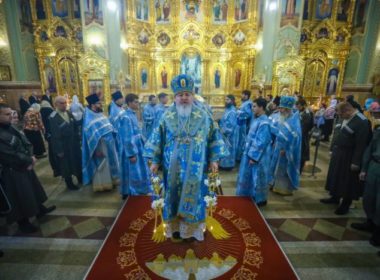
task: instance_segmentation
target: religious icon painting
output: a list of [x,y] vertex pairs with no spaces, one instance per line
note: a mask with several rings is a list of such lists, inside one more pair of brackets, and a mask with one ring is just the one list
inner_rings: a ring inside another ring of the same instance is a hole
[[306,41],[307,39],[307,34],[304,32],[302,32],[300,36],[300,42],[302,43]]
[[85,8],[84,12],[85,18],[85,25],[88,25],[94,22],[100,25],[103,25],[103,18],[102,1],[104,0],[88,0],[86,1],[85,2]]
[[53,16],[55,16],[63,18],[68,16],[68,4],[67,0],[52,0],[51,2],[52,6],[52,10]]
[[74,18],[80,19],[81,17],[80,4],[80,0],[74,0],[73,7],[74,14]]
[[144,45],[148,43],[149,41],[149,35],[143,28],[143,31],[142,29],[138,35],[138,41],[142,44]]
[[83,42],[83,35],[82,30],[77,30],[75,33],[75,39],[79,42]]
[[280,25],[280,27],[282,27],[288,25],[292,25],[297,28],[298,28],[300,15],[301,13],[301,8],[302,4],[301,0],[282,0],[281,4],[282,6],[281,10],[282,10]]
[[338,79],[339,70],[335,68],[331,68],[328,74],[328,78],[326,92],[327,95],[334,95],[336,92],[337,85]]
[[190,19],[193,20],[199,21],[203,21],[203,13],[201,5],[202,0],[181,0],[180,13],[180,20],[185,21]]
[[234,87],[236,88],[240,88],[241,86],[241,80],[242,72],[240,68],[238,68],[234,70]]
[[217,66],[215,69],[213,77],[214,77],[214,85],[215,89],[217,89],[221,88],[222,80],[221,81],[222,73],[219,67]]
[[213,23],[218,24],[223,24],[227,23],[228,3],[228,1],[226,0],[214,0],[212,4],[212,15]]
[[11,70],[9,65],[0,65],[0,81],[11,81]]
[[338,6],[337,19],[339,21],[347,21],[349,9],[350,7],[350,0],[342,0],[338,2]]
[[363,34],[365,30],[366,22],[368,14],[368,5],[369,1],[367,0],[358,0],[356,2],[354,14],[353,23],[353,31],[354,35],[356,33]]
[[170,42],[170,38],[167,33],[163,32],[162,33],[161,32],[157,38],[157,42],[163,47],[166,47]]
[[54,93],[57,91],[56,87],[56,83],[54,71],[52,67],[46,67],[44,73],[45,71],[45,85],[47,90],[48,88],[49,92]]
[[156,23],[169,23],[170,21],[170,17],[171,7],[170,0],[155,0],[155,15]]
[[146,68],[142,68],[141,71],[140,75],[141,89],[147,89],[148,87],[148,70]]
[[44,5],[43,0],[36,0],[35,5],[37,18],[38,20],[42,20],[46,19],[46,14]]
[[97,79],[93,79],[95,80],[88,80],[88,87],[89,95],[96,94],[97,94],[100,100],[103,100],[104,98],[104,92],[103,94],[104,89],[104,85],[103,80]]
[[244,21],[247,20],[248,16],[248,11],[249,9],[248,4],[248,0],[235,0],[234,3],[234,17],[236,22]]
[[345,35],[342,33],[338,33],[338,35],[336,37],[336,41],[340,43],[343,43],[345,40]]
[[332,17],[331,16],[332,8],[332,0],[317,0],[316,13],[316,19],[321,20]]
[[215,35],[212,39],[213,44],[217,47],[220,48],[226,41],[225,36],[221,33],[219,33]]
[[39,37],[42,42],[46,42],[49,38],[47,32],[43,30],[43,31],[40,32]]
[[308,20],[309,18],[309,0],[305,0],[304,2],[303,13],[303,20]]
[[184,53],[181,58],[181,64],[180,69],[181,69],[180,73],[182,74],[186,74],[192,77],[192,78],[194,82],[194,91],[195,93],[199,93],[201,89],[202,81],[202,62],[201,55],[198,53],[195,54],[191,53]]
[[160,72],[161,84],[161,88],[166,89],[168,88],[168,73],[165,66],[163,66],[162,70]]
[[62,37],[66,38],[67,36],[67,34],[65,28],[62,26],[57,26],[55,30],[54,35],[56,37]]
[[148,21],[149,17],[149,0],[135,0],[135,5],[136,19],[139,20],[144,21]]
[[246,36],[243,32],[239,30],[240,31],[236,32],[233,39],[235,44],[238,45],[239,45],[243,44],[246,38]]
[[29,0],[20,0],[19,3],[20,16],[20,20],[21,32],[26,31],[30,33],[34,32],[33,31],[32,20],[30,3]]
[[327,28],[323,27],[322,29],[321,27],[316,35],[317,39],[322,39],[327,38],[325,39],[329,38],[329,33]]

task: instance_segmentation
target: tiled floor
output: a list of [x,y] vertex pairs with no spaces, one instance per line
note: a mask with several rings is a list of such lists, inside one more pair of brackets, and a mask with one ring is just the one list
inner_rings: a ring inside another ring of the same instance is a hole
[[[40,231],[31,235],[20,234],[15,225],[6,228],[0,219],[0,246],[5,252],[5,256],[0,259],[0,280],[13,279],[82,279],[101,245],[123,202],[117,190],[103,193],[93,193],[90,188],[82,188],[78,191],[69,191],[65,189],[63,181],[58,178],[53,178],[47,159],[42,159],[37,164],[37,173],[50,197],[46,205],[57,204],[57,210],[45,217],[33,222],[40,225]],[[320,150],[315,177],[311,177],[309,172],[301,177],[301,188],[292,197],[284,197],[271,193],[268,205],[260,209],[301,279],[380,279],[380,259],[375,253],[379,250],[368,244],[369,234],[350,229],[350,223],[363,220],[364,216],[360,202],[356,202],[348,215],[342,217],[334,215],[334,206],[319,204],[319,199],[326,196],[324,185],[328,159],[327,146],[323,145]],[[224,195],[235,195],[236,170],[221,173]],[[305,170],[311,172],[310,165]]]

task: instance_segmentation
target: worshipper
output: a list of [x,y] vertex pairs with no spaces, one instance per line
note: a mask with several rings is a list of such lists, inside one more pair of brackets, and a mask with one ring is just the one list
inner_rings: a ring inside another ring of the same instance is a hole
[[119,184],[119,166],[114,137],[114,129],[112,125],[109,121],[103,114],[102,104],[97,94],[96,93],[88,96],[86,98],[88,105],[85,110],[83,123],[82,142],[82,173],[83,185],[87,185],[92,184],[93,189],[95,192],[100,191],[110,190]]
[[118,133],[120,141],[120,149],[119,153],[120,155],[121,177],[121,186],[120,190],[123,200],[129,195],[141,195],[151,193],[150,173],[148,165],[146,160],[143,156],[144,143],[142,133],[137,120],[136,111],[138,110],[139,106],[138,96],[134,94],[128,94],[125,99],[128,109],[125,110],[120,117],[120,127]]
[[324,142],[328,142],[330,141],[330,137],[333,131],[333,127],[336,114],[336,107],[338,103],[337,99],[334,98],[330,100],[330,103],[328,107],[325,106],[325,111],[323,112],[324,124],[321,126],[322,130],[323,139],[321,140]]
[[302,134],[301,149],[301,153],[300,174],[301,174],[305,165],[306,161],[310,160],[310,133],[313,128],[314,124],[314,120],[313,113],[307,108],[307,104],[305,100],[303,98],[299,98],[297,102],[296,101],[296,106],[299,112],[301,123]]
[[44,144],[42,136],[45,132],[45,129],[42,120],[40,112],[40,105],[37,103],[33,103],[27,111],[24,116],[24,121],[23,130],[30,143],[33,145],[33,152],[36,158],[41,158],[46,156],[45,154],[46,150]]
[[46,101],[52,106],[50,107],[54,107],[53,104],[53,99],[49,90],[46,90],[44,96],[43,94],[41,102],[45,100]]
[[119,138],[120,124],[120,119],[124,111],[123,104],[124,106],[124,99],[122,94],[120,91],[116,91],[111,95],[112,99],[112,100],[109,106],[109,119],[111,124],[113,125],[115,133],[115,138],[117,150],[119,152],[122,147],[120,147],[121,143]]
[[40,103],[39,98],[37,94],[37,92],[33,91],[31,95],[30,97],[29,95],[29,104],[32,105],[36,103]]
[[357,200],[361,195],[361,191],[359,179],[359,173],[363,154],[368,142],[369,129],[368,120],[348,102],[343,102],[337,105],[337,113],[339,120],[335,127],[334,134],[330,149],[331,153],[331,159],[329,165],[326,184],[326,190],[330,193],[330,198],[326,198],[319,200],[323,203],[328,204],[339,204],[338,208],[334,211],[336,215],[343,215],[348,213],[352,200]]
[[269,94],[265,96],[265,99],[267,102],[268,105],[271,101],[272,103],[273,97],[273,95]]
[[266,110],[266,114],[268,117],[273,114],[278,112],[278,108],[280,101],[280,96],[277,96],[268,103],[267,104]]
[[10,107],[6,104],[0,104],[0,150],[1,180],[2,186],[11,206],[10,212],[6,214],[7,222],[11,224],[17,221],[20,232],[29,233],[37,232],[38,228],[29,221],[29,218],[36,216],[40,217],[54,210],[55,206],[46,207],[42,204],[47,200],[46,194],[38,179],[34,170],[34,166],[37,159],[33,156],[31,144],[21,131],[19,131],[11,125],[12,111]]
[[163,114],[164,114],[167,108],[166,105],[167,104],[169,100],[168,98],[168,94],[162,92],[158,94],[159,103],[160,104],[156,105],[155,110],[154,127],[157,127]]
[[20,97],[19,101],[20,113],[22,119],[24,115],[29,108],[30,106],[29,100],[28,102],[26,95],[27,97],[27,93],[22,93],[21,97]]
[[238,111],[237,112],[238,116],[237,114],[239,129],[239,135],[237,155],[237,160],[240,161],[243,153],[244,152],[245,142],[246,135],[247,135],[252,118],[252,101],[250,100],[251,92],[248,90],[244,90],[241,97],[242,103]]
[[83,115],[85,109],[84,109],[82,104],[80,103],[77,95],[74,95],[72,99],[72,102],[70,106],[70,111],[74,117],[74,118],[77,122],[82,123]]
[[144,140],[148,140],[152,133],[154,126],[155,111],[155,107],[157,102],[156,97],[155,95],[150,95],[149,98],[149,103],[144,106],[142,117],[143,119],[143,126],[142,133],[144,137]]
[[302,132],[301,127],[299,112],[293,112],[293,108],[295,104],[295,98],[290,96],[281,96],[278,113],[271,115],[270,119],[272,120],[271,132],[275,138],[270,168],[270,181],[273,188],[273,192],[283,195],[292,195],[294,190],[297,190],[299,186],[299,174],[300,169]]
[[20,124],[20,122],[18,114],[16,110],[12,110],[12,117],[11,124],[19,130],[21,129]]
[[152,173],[156,175],[160,164],[163,168],[164,199],[163,218],[166,226],[165,233],[167,237],[177,239],[204,240],[205,220],[205,207],[204,196],[208,194],[208,188],[204,184],[207,174],[207,167],[213,172],[218,172],[218,161],[227,154],[226,149],[217,125],[216,126],[209,113],[194,104],[194,80],[188,75],[182,74],[175,77],[171,83],[171,88],[175,96],[175,104],[169,107],[161,119],[159,126],[155,129],[145,148],[144,156],[150,159],[152,163],[150,168]]
[[346,102],[350,103],[354,109],[358,110],[361,113],[363,113],[363,111],[359,103],[354,100],[354,96],[352,95],[347,95],[345,98]]
[[368,231],[372,233],[370,240],[370,243],[374,246],[380,246],[380,107],[370,113],[378,115],[372,120],[375,124],[375,128],[373,132],[373,137],[363,156],[361,171],[359,175],[359,180],[365,181],[365,185],[363,197],[363,208],[366,214],[367,221],[363,223],[355,223],[351,224],[351,227],[358,230]]
[[251,127],[246,139],[246,145],[240,166],[237,182],[237,187],[236,194],[240,196],[248,196],[252,197],[258,206],[264,206],[267,204],[267,200],[269,187],[269,170],[272,148],[271,150],[272,137],[270,128],[271,124],[265,113],[265,109],[267,104],[266,100],[262,98],[257,98],[253,103],[254,118],[252,122]]
[[67,99],[63,96],[56,96],[54,103],[56,110],[49,116],[49,123],[51,134],[51,140],[52,152],[58,160],[59,169],[59,173],[65,181],[66,185],[69,190],[76,190],[80,188],[72,182],[72,175],[76,176],[78,183],[82,183],[81,156],[80,139],[77,125],[73,115],[67,109]]
[[46,141],[48,144],[48,156],[50,165],[53,171],[53,173],[54,177],[60,176],[59,175],[59,165],[58,160],[52,150],[51,139],[51,131],[50,129],[49,116],[55,111],[47,100],[42,100],[41,104],[41,108],[40,112],[45,130],[44,137]]
[[238,148],[238,144],[239,130],[237,124],[237,113],[235,100],[235,96],[231,95],[227,95],[225,98],[225,106],[226,108],[221,119],[220,118],[219,125],[220,129],[229,152],[229,156],[224,157],[220,162],[219,165],[221,169],[231,170],[235,167],[236,159],[236,153]]

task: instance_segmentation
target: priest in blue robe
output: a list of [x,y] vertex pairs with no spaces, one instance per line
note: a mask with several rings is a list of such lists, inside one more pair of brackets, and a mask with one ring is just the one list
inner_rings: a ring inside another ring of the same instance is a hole
[[219,160],[228,153],[218,127],[207,112],[194,104],[194,81],[190,76],[182,74],[175,77],[170,84],[175,96],[175,103],[166,111],[145,147],[144,155],[152,161],[151,168],[152,173],[156,174],[160,165],[163,169],[164,197],[163,218],[166,225],[165,230],[166,236],[175,238],[204,240],[206,209],[205,196],[209,193],[208,188],[204,183],[208,169],[217,173]]
[[165,112],[167,109],[167,104],[169,100],[168,95],[168,94],[163,92],[158,94],[159,103],[155,108],[154,127],[157,127],[162,116]]
[[225,99],[225,105],[226,109],[222,117],[219,122],[219,126],[225,142],[229,152],[229,156],[223,158],[220,162],[220,167],[227,170],[231,170],[235,167],[236,159],[236,154],[238,147],[239,129],[237,125],[237,113],[235,99],[234,95],[227,95]]
[[245,143],[245,139],[249,129],[253,114],[252,113],[252,107],[253,105],[251,99],[250,101],[251,92],[248,90],[244,90],[242,93],[242,103],[238,111],[237,112],[238,116],[239,134],[239,140],[238,148],[236,156],[237,156],[237,160],[240,161],[243,153],[244,151]]
[[123,113],[120,120],[119,138],[121,142],[120,149],[121,179],[121,193],[124,199],[128,195],[142,195],[151,193],[150,171],[146,160],[143,156],[144,143],[142,133],[137,119],[136,112],[138,110],[139,106],[138,96],[134,94],[128,94],[125,99],[125,101],[128,107]]
[[118,133],[119,133],[120,127],[120,118],[124,111],[123,104],[124,106],[124,99],[122,94],[120,91],[116,91],[110,96],[112,96],[112,100],[109,107],[109,120],[112,125],[114,128],[115,134],[115,138],[117,150],[118,152],[120,149],[120,141]]
[[110,190],[119,184],[119,166],[117,154],[114,137],[114,128],[107,118],[103,115],[102,105],[97,94],[93,94],[86,97],[88,105],[85,110],[83,123],[82,144],[82,162],[83,184],[86,185],[92,184],[93,190],[98,191]]
[[266,100],[262,98],[258,98],[253,103],[253,109],[255,116],[252,122],[250,130],[246,138],[246,144],[243,156],[241,162],[237,182],[237,189],[236,194],[239,196],[249,196],[254,199],[258,206],[264,206],[267,202],[269,187],[269,168],[271,160],[272,148],[271,122],[266,115]]
[[156,96],[154,95],[150,95],[149,98],[149,103],[145,105],[142,116],[143,118],[143,127],[142,131],[144,138],[144,139],[148,140],[153,130],[154,126],[155,112],[156,100]]
[[275,138],[272,158],[271,163],[271,177],[270,181],[273,186],[273,191],[279,194],[286,195],[292,195],[294,190],[297,190],[299,186],[300,166],[301,156],[301,149],[302,133],[299,112],[293,110],[295,102],[295,98],[288,96],[281,96],[279,108],[279,112],[271,115],[272,122],[271,131]]

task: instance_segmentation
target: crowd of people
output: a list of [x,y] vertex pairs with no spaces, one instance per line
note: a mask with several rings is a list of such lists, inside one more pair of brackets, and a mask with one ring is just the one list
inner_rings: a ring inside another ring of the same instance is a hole
[[270,190],[280,195],[292,195],[299,187],[301,174],[310,158],[311,135],[318,131],[317,141],[329,141],[332,134],[330,160],[326,184],[330,197],[321,199],[321,203],[338,204],[334,214],[341,215],[348,213],[352,201],[363,196],[364,209],[368,218],[366,223],[352,225],[355,229],[372,231],[371,244],[380,245],[380,131],[377,126],[380,113],[379,102],[374,100],[367,101],[364,114],[360,106],[351,96],[340,102],[332,97],[329,107],[322,103],[319,108],[311,108],[301,94],[252,98],[250,90],[243,90],[241,97],[241,106],[237,108],[235,95],[225,96],[225,109],[220,119],[216,119],[210,106],[194,93],[194,81],[188,75],[178,75],[170,82],[175,101],[168,107],[168,94],[151,95],[142,111],[142,121],[138,119],[139,97],[131,93],[125,96],[119,91],[113,93],[107,116],[103,113],[103,105],[97,94],[86,96],[87,106],[83,107],[75,95],[69,107],[67,97],[57,96],[53,102],[48,91],[41,102],[34,93],[28,101],[24,95],[20,100],[20,105],[23,127],[18,127],[14,111],[5,104],[0,104],[0,156],[2,189],[9,206],[7,217],[9,223],[17,222],[22,232],[33,232],[38,229],[28,220],[34,216],[41,216],[54,210],[55,206],[45,207],[46,195],[34,171],[35,159],[45,156],[45,138],[51,167],[55,176],[62,176],[69,190],[77,190],[82,185],[91,185],[94,191],[106,191],[118,187],[123,200],[131,195],[152,194],[151,175],[162,171],[164,191],[163,217],[166,224],[166,235],[173,238],[202,240],[205,227],[205,197],[209,191],[204,181],[207,177],[208,172],[218,172],[219,168],[228,171],[238,167],[236,182],[236,195],[251,197],[258,206],[265,206],[268,202],[268,194]]

